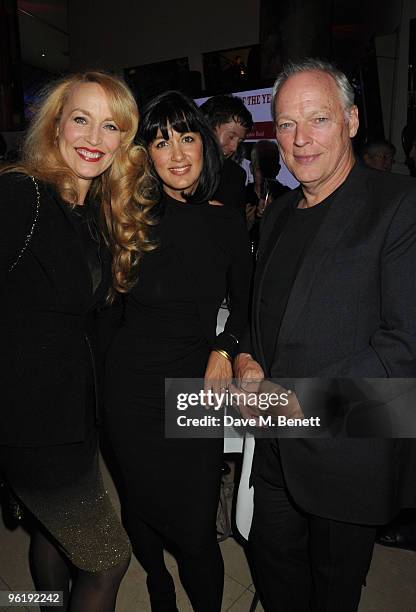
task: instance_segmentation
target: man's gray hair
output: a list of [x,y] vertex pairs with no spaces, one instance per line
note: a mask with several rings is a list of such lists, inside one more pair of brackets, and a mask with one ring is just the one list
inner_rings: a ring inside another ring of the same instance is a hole
[[340,99],[345,111],[346,117],[348,117],[351,109],[354,104],[354,91],[345,74],[330,63],[319,59],[311,58],[307,58],[298,62],[290,62],[285,65],[275,81],[272,92],[271,109],[272,116],[274,121],[276,120],[275,111],[275,101],[284,83],[292,76],[300,73],[318,71],[328,74],[333,78],[339,91]]

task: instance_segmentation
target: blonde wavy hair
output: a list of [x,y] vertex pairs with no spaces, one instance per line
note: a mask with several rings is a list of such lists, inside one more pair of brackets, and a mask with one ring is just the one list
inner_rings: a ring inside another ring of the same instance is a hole
[[149,238],[150,227],[154,224],[150,211],[156,202],[154,195],[154,180],[151,175],[148,156],[144,147],[134,145],[139,119],[137,105],[130,90],[122,80],[115,76],[100,71],[91,71],[64,77],[44,90],[23,143],[21,162],[6,169],[25,173],[54,186],[64,200],[70,205],[75,205],[78,200],[77,178],[62,157],[57,142],[58,128],[64,106],[73,88],[82,83],[95,83],[104,89],[113,118],[121,132],[121,144],[115,155],[112,163],[106,171],[92,180],[89,195],[100,203],[102,227],[105,238],[112,252],[113,296],[116,291],[124,293],[129,291],[136,281],[139,262],[143,253],[152,250],[155,246]]

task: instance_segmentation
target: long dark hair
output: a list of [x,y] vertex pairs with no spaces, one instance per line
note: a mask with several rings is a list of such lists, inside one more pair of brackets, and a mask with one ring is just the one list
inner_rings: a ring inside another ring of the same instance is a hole
[[[167,91],[151,100],[143,110],[138,135],[140,142],[147,148],[155,139],[159,129],[164,139],[169,140],[168,127],[179,133],[196,132],[200,134],[203,146],[203,168],[195,192],[191,194],[181,194],[188,203],[198,204],[209,200],[216,190],[220,179],[222,160],[220,150],[215,136],[205,118],[194,102],[180,91]],[[163,186],[159,178],[160,188]]]

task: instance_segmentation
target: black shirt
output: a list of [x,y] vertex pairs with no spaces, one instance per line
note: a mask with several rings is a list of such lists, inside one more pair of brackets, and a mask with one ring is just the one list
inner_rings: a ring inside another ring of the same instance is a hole
[[307,251],[319,228],[328,209],[332,195],[320,203],[310,208],[302,209],[296,207],[300,199],[290,213],[285,226],[282,231],[269,261],[262,288],[262,295],[260,307],[261,335],[266,364],[270,368],[272,363],[277,339],[291,290],[301,264],[306,255]]

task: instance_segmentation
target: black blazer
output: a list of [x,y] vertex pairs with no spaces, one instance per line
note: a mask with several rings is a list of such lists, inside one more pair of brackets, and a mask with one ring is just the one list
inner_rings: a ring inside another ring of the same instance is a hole
[[23,255],[13,270],[9,273],[9,268],[16,260],[32,225],[36,206],[36,191],[31,178],[16,174],[0,175],[0,206],[2,222],[0,232],[0,273],[1,405],[0,444],[30,446],[69,443],[82,440],[84,435],[84,415],[86,395],[86,368],[90,366],[89,346],[86,339],[89,316],[97,300],[103,299],[110,280],[110,261],[106,249],[102,247],[101,256],[104,264],[104,278],[93,300],[90,275],[71,212],[52,187],[38,181],[40,192],[40,210],[33,234]]
[[[278,337],[274,360],[269,369],[264,362],[259,317],[263,279],[290,206],[295,205],[299,191],[288,193],[268,207],[264,220],[254,284],[253,317],[251,331],[252,352],[269,376],[280,378],[387,377],[416,378],[416,182],[409,178],[371,170],[356,165],[336,193],[326,216],[305,257],[292,288]],[[285,480],[296,503],[307,512],[337,520],[365,523],[385,523],[401,507],[416,504],[416,441],[369,439],[281,439],[279,445]],[[261,441],[253,470],[261,469]],[[242,352],[250,351],[247,343]]]

